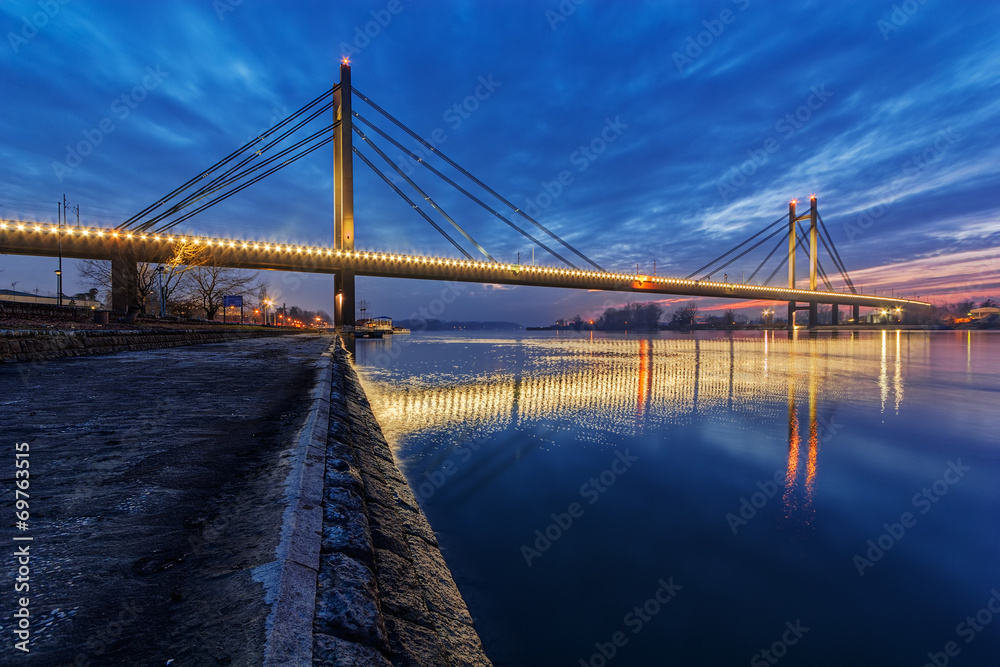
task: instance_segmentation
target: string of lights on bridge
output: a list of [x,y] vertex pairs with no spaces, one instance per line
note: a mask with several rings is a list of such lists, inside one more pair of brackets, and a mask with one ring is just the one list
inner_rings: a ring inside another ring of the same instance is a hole
[[[50,234],[110,241],[121,241],[160,244],[185,244],[252,253],[271,253],[392,263],[465,268],[486,273],[493,272],[506,275],[521,273],[548,276],[613,281],[624,281],[668,285],[716,287],[731,289],[735,288],[772,293],[793,293],[812,296],[829,297],[835,294],[838,301],[846,303],[856,300],[870,300],[873,296],[848,293],[815,291],[748,284],[688,279],[625,273],[495,262],[367,251],[349,251],[320,246],[312,246],[187,235],[149,234],[109,228],[61,226],[20,221],[0,221],[0,231],[14,231],[29,234]],[[924,304],[906,299],[883,297],[888,302]]]

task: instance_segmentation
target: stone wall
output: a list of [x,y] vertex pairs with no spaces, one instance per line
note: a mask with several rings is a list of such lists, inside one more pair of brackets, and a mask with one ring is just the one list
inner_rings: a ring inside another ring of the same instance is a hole
[[335,349],[327,448],[323,527],[315,611],[313,665],[461,665],[490,666],[469,613],[440,552],[438,542],[396,464],[350,362],[350,356],[339,341]]
[[84,330],[76,331],[54,330],[0,330],[0,362],[13,361],[35,361],[87,355],[143,350],[192,344],[221,342],[238,339],[280,335],[286,335],[289,331],[243,329],[230,331],[220,327],[220,330],[182,330],[164,329],[119,331],[111,330]]
[[75,306],[19,302],[0,300],[0,322],[5,318],[25,317],[30,318],[48,318],[57,319],[62,321],[89,322],[93,321],[94,310]]

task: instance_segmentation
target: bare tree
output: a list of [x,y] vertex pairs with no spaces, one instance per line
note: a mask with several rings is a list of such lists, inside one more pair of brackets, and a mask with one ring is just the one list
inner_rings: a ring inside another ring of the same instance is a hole
[[[148,262],[136,261],[126,248],[120,248],[116,253],[115,260],[120,259],[126,262],[135,261],[136,271],[127,289],[130,303],[141,303],[144,309],[147,302],[158,290],[162,281],[164,299],[175,312],[190,310],[190,304],[180,303],[186,299],[180,298],[175,302],[175,295],[180,296],[184,291],[185,274],[193,268],[206,263],[211,259],[211,253],[203,246],[188,242],[178,242],[173,246],[170,259],[160,264]],[[106,302],[110,302],[112,286],[112,262],[105,260],[81,260],[78,270],[82,278],[95,285],[104,293]],[[162,275],[157,275],[162,266]]]
[[244,295],[259,290],[259,286],[256,282],[259,277],[254,273],[249,273],[242,270],[206,265],[193,266],[186,272],[187,280],[186,294],[200,307],[205,310],[207,320],[212,320],[223,305],[223,296],[234,295]]

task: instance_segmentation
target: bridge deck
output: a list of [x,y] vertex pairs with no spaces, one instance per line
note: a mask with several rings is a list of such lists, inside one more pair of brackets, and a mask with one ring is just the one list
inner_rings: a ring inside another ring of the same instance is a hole
[[334,274],[344,270],[354,271],[356,275],[613,291],[776,301],[796,301],[879,307],[930,306],[925,302],[892,297],[685,279],[678,278],[418,256],[367,251],[341,251],[328,247],[270,243],[209,237],[133,233],[111,229],[75,227],[0,221],[0,253],[55,257],[59,253],[68,258],[107,260],[124,252],[138,261],[166,263],[177,254],[179,246],[193,245],[204,249],[206,264],[234,268]]

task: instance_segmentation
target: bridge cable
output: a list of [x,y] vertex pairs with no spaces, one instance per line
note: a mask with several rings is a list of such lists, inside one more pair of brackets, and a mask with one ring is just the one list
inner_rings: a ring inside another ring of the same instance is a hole
[[379,176],[402,198],[457,249],[469,260],[475,260],[472,256],[451,237],[435,222],[415,203],[403,192],[399,188],[392,180],[378,169],[365,155],[360,152],[356,146],[352,146],[352,151]]
[[531,241],[550,253],[555,257],[574,269],[578,268],[574,264],[516,225],[487,204],[408,149],[359,113],[355,111],[352,114],[373,130],[400,150],[443,180],[486,210],[492,213],[499,219]]
[[766,232],[786,218],[786,216],[782,216],[736,246],[732,248],[684,278],[689,280],[733,252],[734,252],[760,235]]
[[165,231],[222,201],[263,179],[273,173],[324,146],[332,142],[332,137],[325,139],[297,155],[293,156],[282,163],[272,168],[226,193],[189,212],[182,216],[161,226],[157,231],[157,233]]
[[819,239],[821,243],[833,260],[834,264],[841,276],[846,286],[851,288],[851,283],[849,277],[841,267],[837,260],[833,256],[829,246],[828,245],[822,234],[820,234]]
[[786,253],[782,260],[772,273],[770,274],[768,278],[763,284],[764,286],[768,285],[775,276],[789,260],[794,252],[802,245],[802,238],[796,233],[796,243],[794,247]]
[[[809,244],[805,241],[808,237],[807,233],[800,223],[797,224],[798,230],[796,235],[799,239],[803,246],[803,249],[807,260],[810,260],[810,255]],[[818,256],[818,248],[817,250],[817,273],[823,280],[827,287],[828,291],[832,292],[834,291],[823,268]],[[800,237],[798,232],[802,235]]]
[[548,229],[528,214],[456,163],[431,144],[356,89],[352,87],[354,93],[373,108],[428,149],[492,195],[532,224],[598,270],[604,272],[602,267],[576,249],[566,241]]
[[270,135],[326,97],[331,95],[341,84],[336,84],[330,91],[326,91],[316,98],[308,103],[288,117],[234,151],[195,177],[186,182],[164,197],[118,225],[117,229],[125,229],[134,222],[192,185],[203,179],[209,174],[236,157],[252,146]]
[[710,279],[713,274],[717,273],[730,265],[758,247],[772,238],[776,235],[782,233],[783,229],[779,228],[740,254],[732,258],[708,274],[702,279]]
[[138,231],[144,231],[173,214],[227,187],[281,159],[286,155],[309,143],[321,135],[331,132],[336,125],[331,125],[303,139],[260,162],[225,180],[216,179],[175,205],[134,228]]
[[770,252],[751,274],[747,279],[748,284],[767,263],[772,257],[782,246],[786,240],[782,237]]
[[332,136],[323,139],[316,144],[289,158],[283,162],[224,194],[219,196],[194,210],[160,227],[159,231],[165,231],[231,196],[257,182],[284,167],[289,165],[322,147],[332,142]]
[[458,231],[478,250],[492,262],[496,263],[495,259],[479,244],[425,192],[411,179],[376,145],[355,125],[351,125],[354,132],[373,150],[388,164],[422,197]]
[[828,250],[838,264],[838,268],[844,273],[844,277],[851,290],[856,294],[857,291],[847,271],[846,266],[839,254],[839,253],[827,228],[826,227],[821,215],[818,215],[818,219],[820,227],[829,240],[830,246]]
[[159,221],[195,202],[203,198],[209,194],[251,173],[256,169],[265,166],[312,139],[317,135],[330,130],[332,126],[318,132],[271,157],[254,167],[249,168],[235,177],[229,178],[232,174],[269,150],[277,144],[324,112],[332,108],[332,103],[323,106],[308,117],[261,148],[243,159],[223,173],[200,187],[191,194],[173,205],[169,209],[133,228],[141,231],[150,228]]

